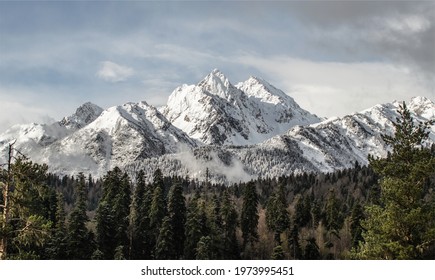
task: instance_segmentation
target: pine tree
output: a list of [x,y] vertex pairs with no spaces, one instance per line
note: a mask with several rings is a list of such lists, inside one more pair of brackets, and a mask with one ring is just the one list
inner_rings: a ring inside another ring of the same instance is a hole
[[298,228],[295,223],[294,223],[290,231],[290,233],[288,237],[289,249],[289,251],[293,259],[301,259],[302,257],[302,250],[299,241],[299,232]]
[[49,241],[54,221],[53,216],[55,209],[55,204],[52,199],[54,191],[47,186],[47,166],[33,163],[25,158],[21,156],[17,158],[13,156],[14,153],[13,144],[9,144],[9,156],[7,169],[0,169],[0,184],[3,195],[1,208],[3,209],[0,219],[1,226],[0,231],[0,259],[39,259],[44,256],[45,246]]
[[285,256],[284,251],[281,245],[276,245],[278,246],[274,247],[273,251],[272,256],[271,255],[272,260],[284,260]]
[[157,188],[161,188],[161,189],[163,192],[165,188],[164,184],[163,175],[160,169],[156,169],[153,175],[153,189]]
[[96,213],[96,233],[97,249],[94,253],[94,257],[100,259],[104,259],[109,260],[114,258],[115,250],[116,247],[113,241],[116,234],[116,230],[114,225],[116,222],[112,210],[108,201],[102,200],[99,204]]
[[352,247],[355,248],[358,246],[361,241],[363,241],[362,235],[363,229],[361,225],[361,221],[364,217],[364,214],[363,209],[359,203],[356,203],[353,207],[351,212],[350,221],[350,230],[352,241]]
[[336,233],[341,229],[343,223],[343,219],[341,214],[340,211],[340,205],[339,201],[336,197],[335,192],[332,188],[329,192],[326,204],[325,214],[326,228],[330,231],[332,231]]
[[92,242],[90,239],[90,234],[86,226],[86,224],[89,220],[86,213],[86,206],[87,196],[85,178],[81,172],[78,177],[78,180],[75,206],[72,212],[71,212],[68,224],[68,258],[73,259],[90,259],[92,252]]
[[141,170],[138,175],[138,180],[135,191],[133,204],[132,233],[132,252],[131,259],[150,259],[151,257],[152,250],[150,226],[150,222],[149,218],[151,201],[151,191],[150,187],[146,185],[144,172],[145,171]]
[[66,215],[64,207],[64,203],[65,203],[63,194],[59,192],[57,195],[57,206],[55,218],[55,224],[50,241],[46,248],[46,255],[48,259],[59,260],[64,260],[68,258],[67,254],[68,246],[67,230],[65,222],[66,218]]
[[207,219],[205,213],[203,200],[197,194],[190,202],[188,205],[186,221],[185,228],[185,239],[184,258],[190,260],[196,259],[197,250],[196,252],[197,245],[202,236],[208,235],[207,224]]
[[166,216],[163,220],[157,240],[155,252],[155,258],[159,260],[170,260],[175,258],[175,253],[174,249],[175,245],[174,232],[172,227],[171,218]]
[[248,182],[244,189],[242,210],[241,217],[241,227],[243,240],[244,240],[243,244],[244,248],[249,243],[251,247],[258,239],[258,220],[259,216],[258,211],[258,196],[256,190],[255,184],[252,182]]
[[160,233],[160,228],[162,224],[163,220],[166,215],[166,204],[162,188],[158,187],[154,189],[151,203],[149,215],[150,227],[151,236],[150,240],[153,247],[156,247],[157,239]]
[[319,248],[316,242],[316,240],[312,237],[307,240],[307,243],[305,247],[304,258],[304,259],[309,260],[316,260],[320,259],[320,253]]
[[[435,224],[434,197],[429,195],[429,190],[425,188],[425,184],[435,173],[435,156],[425,144],[429,134],[428,128],[435,123],[435,119],[422,123],[416,123],[405,103],[397,110],[400,116],[393,124],[396,132],[391,136],[383,135],[384,142],[391,147],[392,151],[387,158],[377,158],[369,157],[370,164],[374,171],[381,177],[380,184],[380,203],[366,207],[367,218],[360,223],[367,230],[362,234],[364,239],[355,257],[365,259],[423,259],[427,258],[434,259],[435,237]],[[429,188],[433,191],[433,183]]]
[[170,221],[174,235],[174,247],[172,248],[174,255],[176,259],[180,258],[183,254],[184,250],[185,232],[186,212],[185,199],[183,195],[183,189],[180,183],[176,182],[171,188],[169,193],[168,204],[168,213]]
[[105,259],[113,259],[115,256],[115,250],[121,248],[124,250],[121,255],[125,257],[128,256],[129,240],[128,234],[130,211],[131,198],[130,183],[128,176],[117,167],[107,173],[103,180],[103,195],[97,209],[96,220],[97,238],[98,250],[102,252]]
[[278,190],[275,194],[271,196],[268,202],[266,210],[266,223],[269,230],[275,232],[275,241],[277,245],[281,244],[280,234],[287,230],[290,225],[290,221],[289,214],[287,210],[287,203],[285,191],[284,187],[281,185]]
[[199,260],[209,260],[213,259],[212,254],[213,256],[213,251],[211,247],[212,240],[211,240],[210,236],[202,236],[198,242],[197,244],[196,251],[196,259]]
[[236,259],[240,258],[239,246],[236,235],[238,223],[238,217],[237,212],[234,206],[234,202],[231,200],[230,195],[227,190],[223,192],[222,202],[222,206],[220,210],[220,214],[222,219],[222,232],[223,238],[222,259]]
[[115,238],[118,246],[122,246],[124,258],[128,256],[129,248],[129,229],[131,201],[131,187],[129,178],[127,174],[123,173],[120,177],[118,192],[113,203],[113,208],[112,210],[114,214],[116,223],[115,222],[116,227],[117,225]]

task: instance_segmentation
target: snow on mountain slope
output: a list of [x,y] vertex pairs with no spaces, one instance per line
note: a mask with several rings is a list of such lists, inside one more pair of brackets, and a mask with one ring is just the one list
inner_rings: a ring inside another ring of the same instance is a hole
[[89,102],[80,106],[73,115],[64,118],[61,121],[50,124],[37,124],[35,123],[19,125],[15,125],[0,135],[0,150],[1,154],[0,158],[4,157],[8,148],[8,144],[14,142],[15,148],[27,156],[32,157],[39,154],[41,149],[69,135],[78,129],[88,124],[97,118],[101,113],[103,109]]
[[[357,161],[361,164],[368,164],[367,158],[369,154],[382,157],[386,156],[388,149],[382,139],[381,134],[392,134],[394,130],[392,123],[398,116],[397,110],[402,102],[395,102],[375,106],[367,110],[340,118],[334,118],[315,124],[304,126],[296,126],[282,135],[276,136],[256,145],[238,146],[204,146],[196,148],[191,153],[187,152],[180,154],[166,155],[159,158],[148,159],[135,165],[135,169],[142,168],[150,175],[158,166],[165,174],[178,175],[188,175],[204,180],[205,169],[209,169],[211,180],[229,183],[248,180],[259,176],[264,177],[275,177],[296,172],[330,172],[335,170],[353,167]],[[433,118],[435,111],[435,104],[427,98],[417,97],[407,103],[416,121],[425,121]],[[435,143],[435,126],[431,126],[430,140],[428,144]],[[133,169],[131,165],[127,169]]]
[[145,158],[160,156],[166,153],[174,153],[184,146],[191,148],[196,146],[195,142],[184,133],[175,127],[154,107],[144,102],[138,103],[128,103],[121,106],[112,107],[102,112],[100,116],[89,124],[43,150],[39,160],[50,164],[51,168],[58,173],[89,172],[96,176],[101,176],[115,166],[123,167],[132,162],[141,160]]
[[228,145],[242,145],[258,143],[286,131],[294,125],[303,125],[318,122],[319,118],[300,108],[291,97],[262,80],[257,78],[251,78],[247,81],[236,86],[232,85],[223,73],[215,69],[197,85],[184,85],[177,88],[169,98],[168,103],[161,111],[174,125],[184,131],[191,137],[198,140],[203,144]]
[[[327,172],[339,169],[350,167],[357,161],[361,164],[368,164],[367,158],[369,154],[378,157],[386,157],[388,149],[381,136],[383,134],[393,134],[394,130],[393,123],[399,115],[397,111],[402,102],[394,102],[375,106],[359,113],[339,118],[334,118],[320,123],[307,126],[298,126],[288,131],[286,135],[298,143],[298,147],[302,152],[302,156],[314,165],[317,170]],[[435,111],[435,104],[427,98],[418,97],[412,99],[409,103],[409,107],[416,121],[426,121],[432,116]],[[278,136],[259,145],[275,145],[281,141],[283,136]],[[435,126],[432,126],[430,136],[430,143],[435,143]]]
[[102,108],[94,104],[87,102],[80,106],[73,115],[64,118],[58,123],[61,125],[71,130],[76,130],[81,128],[85,126],[95,120],[103,112]]

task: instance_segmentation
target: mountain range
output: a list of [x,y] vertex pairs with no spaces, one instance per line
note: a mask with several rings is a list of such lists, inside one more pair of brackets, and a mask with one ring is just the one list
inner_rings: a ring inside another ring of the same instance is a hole
[[[247,81],[233,85],[223,73],[215,69],[196,85],[182,85],[174,90],[165,106],[157,108],[144,102],[125,104],[104,109],[91,103],[86,103],[79,107],[74,114],[54,123],[15,125],[0,135],[0,162],[4,162],[7,154],[8,144],[16,140],[15,147],[35,162],[47,163],[53,173],[65,174],[89,173],[98,178],[117,165],[132,175],[141,168],[149,175],[158,167],[166,174],[195,177],[203,180],[207,169],[213,181],[230,182],[245,181],[258,176],[271,177],[297,172],[326,172],[351,167],[357,163],[367,164],[367,155],[386,156],[388,149],[380,135],[393,133],[393,122],[398,116],[397,111],[401,102],[378,104],[366,110],[339,118],[321,118],[303,109],[288,95],[261,78],[250,77]],[[423,121],[435,118],[435,103],[424,97],[415,97],[406,103],[416,121]],[[435,125],[430,131],[428,144],[435,143]]]

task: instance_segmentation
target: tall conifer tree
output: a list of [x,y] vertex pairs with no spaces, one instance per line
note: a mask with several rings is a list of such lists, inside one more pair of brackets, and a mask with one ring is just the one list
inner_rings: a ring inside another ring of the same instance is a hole
[[244,188],[243,197],[243,201],[241,217],[241,225],[242,235],[244,242],[244,247],[248,244],[253,245],[258,239],[258,220],[259,216],[258,211],[258,196],[256,190],[255,184],[252,182],[248,182]]
[[435,123],[435,119],[421,123],[415,121],[405,103],[403,103],[398,112],[400,116],[394,123],[395,131],[394,136],[383,135],[383,140],[393,149],[387,158],[377,158],[369,157],[370,164],[374,171],[380,175],[380,203],[366,207],[367,218],[360,223],[366,230],[362,235],[364,239],[355,257],[366,259],[434,259],[435,241],[435,224],[434,197],[426,196],[426,194],[434,191],[434,185],[426,185],[435,174],[435,154],[425,144],[429,134],[428,128]]
[[92,242],[89,231],[86,226],[88,219],[86,212],[87,195],[85,178],[83,174],[84,173],[80,173],[77,180],[76,193],[76,199],[74,208],[70,215],[68,225],[68,258],[73,259],[90,259],[92,252]]
[[178,259],[183,255],[184,248],[185,234],[186,210],[185,199],[183,195],[183,188],[179,182],[175,182],[171,188],[169,193],[168,204],[168,214],[171,224],[174,236],[173,235],[174,246],[172,250],[174,251],[174,257]]

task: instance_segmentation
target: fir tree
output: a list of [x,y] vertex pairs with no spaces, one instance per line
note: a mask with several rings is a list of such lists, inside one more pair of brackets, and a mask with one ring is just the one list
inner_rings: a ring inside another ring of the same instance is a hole
[[33,163],[25,158],[21,156],[17,158],[13,157],[14,150],[13,144],[9,144],[9,158],[6,170],[0,169],[0,186],[2,189],[3,197],[1,206],[3,211],[0,221],[1,225],[0,234],[0,259],[38,259],[43,257],[46,243],[50,241],[53,222],[52,218],[55,207],[51,198],[54,190],[48,188],[46,184],[47,180],[47,166]]
[[244,189],[242,210],[241,217],[241,225],[242,235],[244,242],[243,241],[244,248],[248,243],[252,246],[258,239],[258,229],[257,231],[258,223],[258,217],[259,219],[258,210],[258,196],[256,190],[255,184],[252,182],[248,182]]
[[180,183],[176,182],[171,188],[169,193],[168,204],[168,213],[170,221],[174,235],[174,247],[172,248],[174,256],[176,259],[180,258],[183,254],[184,249],[185,231],[186,214],[186,210],[185,199],[183,195],[183,189]]
[[290,224],[289,214],[287,210],[287,203],[285,191],[284,187],[281,185],[276,193],[272,196],[270,198],[267,205],[266,212],[266,223],[269,230],[275,232],[275,241],[279,246],[281,243],[280,234],[287,230]]
[[341,229],[343,221],[342,216],[340,212],[340,204],[337,198],[336,197],[335,192],[332,188],[329,192],[326,204],[325,214],[326,228],[330,231],[332,231],[336,233]]
[[163,219],[166,215],[166,204],[162,188],[158,187],[154,189],[151,203],[149,215],[150,226],[151,238],[150,240],[153,247],[155,247],[158,237],[160,233],[160,228],[162,224]]
[[[361,245],[355,257],[366,259],[423,259],[427,258],[434,259],[435,237],[435,223],[434,198],[426,195],[425,184],[435,173],[435,156],[425,144],[429,134],[428,130],[429,126],[434,124],[435,120],[428,121],[423,123],[416,123],[412,117],[404,102],[398,111],[400,116],[394,123],[395,132],[393,136],[383,135],[383,140],[393,149],[387,158],[377,158],[369,157],[370,164],[374,171],[380,175],[380,203],[366,207],[367,218],[360,223],[367,230],[362,234],[365,242]],[[428,187],[433,191],[434,185]]]
[[85,178],[81,172],[78,177],[78,182],[77,186],[76,199],[74,210],[71,212],[68,224],[68,258],[73,259],[90,259],[92,252],[92,242],[90,239],[90,234],[86,226],[86,224],[89,220],[86,213],[86,206],[87,196]]
[[208,235],[206,223],[207,222],[203,204],[199,196],[195,196],[190,202],[188,206],[187,213],[185,228],[185,240],[184,257],[189,260],[196,259],[196,252],[197,245],[202,236]]
[[212,240],[211,240],[210,236],[202,236],[200,240],[198,241],[196,249],[196,259],[199,260],[208,260],[215,259],[211,256],[213,255],[213,251],[211,247]]
[[173,230],[170,217],[166,216],[163,220],[157,240],[155,252],[155,258],[159,260],[170,260],[175,258],[175,253],[174,249],[175,245],[174,233]]
[[161,189],[163,192],[165,188],[164,184],[163,175],[160,169],[156,169],[153,175],[153,189],[157,188],[161,188]]
[[116,247],[113,241],[116,234],[116,230],[114,225],[116,221],[112,212],[110,205],[108,201],[103,200],[99,203],[96,214],[96,232],[97,250],[94,252],[95,258],[109,260],[114,258],[115,250]]
[[68,245],[67,230],[65,222],[66,218],[66,215],[64,207],[64,203],[65,203],[63,194],[59,192],[57,196],[57,207],[55,217],[55,225],[52,234],[51,239],[46,249],[46,255],[48,259],[59,260],[64,260],[68,258],[67,253]]
[[239,250],[239,246],[236,235],[238,223],[238,217],[237,212],[234,206],[234,203],[231,199],[229,194],[227,190],[223,192],[222,202],[222,206],[220,210],[220,214],[222,218],[222,228],[223,242],[222,255],[223,259],[238,259],[240,256]]
[[364,217],[364,214],[363,209],[359,203],[356,203],[353,207],[351,212],[350,221],[350,230],[352,241],[352,247],[355,248],[358,246],[361,241],[363,241],[362,235],[363,229],[361,225],[361,221]]
[[274,247],[273,251],[272,256],[271,255],[272,260],[282,260],[286,257],[285,256],[283,249],[281,245],[276,245],[278,246]]
[[117,166],[114,169],[108,172],[103,181],[103,195],[101,200],[97,209],[96,222],[98,248],[103,254],[105,259],[113,259],[116,249],[121,246],[123,251],[122,254],[124,257],[128,255],[129,242],[128,233],[131,197],[130,184],[127,174],[122,172]]
[[152,250],[150,226],[150,222],[149,218],[151,201],[151,189],[146,185],[144,172],[145,171],[141,170],[138,175],[138,180],[135,191],[133,204],[132,231],[132,253],[131,258],[136,259],[150,259],[151,257]]

